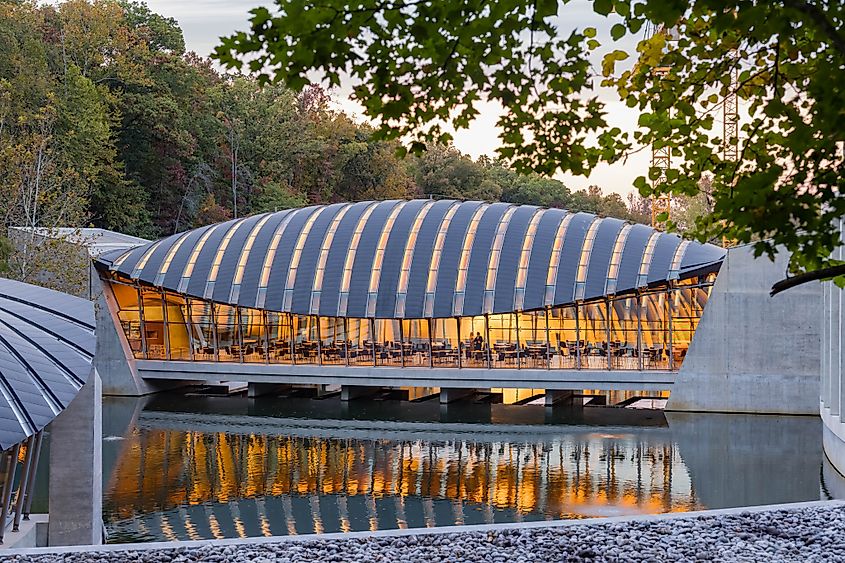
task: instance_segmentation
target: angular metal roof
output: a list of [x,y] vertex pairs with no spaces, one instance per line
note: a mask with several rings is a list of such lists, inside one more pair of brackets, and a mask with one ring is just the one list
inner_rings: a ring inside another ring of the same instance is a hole
[[314,206],[246,217],[185,232],[126,251],[118,251],[102,255],[97,265],[134,280],[215,302],[306,315],[391,318],[453,317],[537,309],[621,293],[718,268],[726,252],[717,246],[681,240],[678,236],[616,219],[525,205],[447,200],[390,200]]
[[55,291],[7,279],[0,278],[0,450],[5,450],[41,430],[69,405],[88,378],[95,350],[95,325],[93,302]]

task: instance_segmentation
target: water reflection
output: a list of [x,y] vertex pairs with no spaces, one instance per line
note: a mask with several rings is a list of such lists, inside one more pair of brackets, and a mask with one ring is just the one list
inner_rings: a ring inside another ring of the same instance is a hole
[[[699,492],[702,482],[709,490],[719,486],[707,464],[720,463],[735,481],[756,479],[764,484],[753,489],[754,503],[777,502],[783,495],[819,498],[820,451],[815,452],[806,440],[789,441],[792,447],[803,447],[801,460],[791,464],[790,484],[740,474],[735,459],[711,459],[715,451],[700,447],[712,432],[721,433],[729,422],[678,421],[681,436],[694,427],[705,430],[692,438],[698,445],[690,455],[698,466],[689,467],[677,437],[660,413],[591,408],[558,411],[551,420],[543,407],[498,405],[441,411],[436,404],[360,402],[368,417],[335,401],[242,401],[230,398],[219,402],[189,401],[151,405],[128,422],[125,408],[116,409],[115,426],[104,433],[126,436],[105,450],[110,474],[106,481],[104,514],[112,541],[145,541],[332,532],[583,517],[690,510],[708,507],[701,498],[716,498],[711,490]],[[780,436],[815,431],[806,425],[779,424]]]

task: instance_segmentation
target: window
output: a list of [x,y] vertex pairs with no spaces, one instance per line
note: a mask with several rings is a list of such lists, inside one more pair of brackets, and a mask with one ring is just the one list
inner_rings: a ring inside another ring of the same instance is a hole
[[217,224],[207,229],[193,248],[188,261],[182,274],[178,287],[178,292],[185,292],[189,282],[199,254],[211,234],[219,228],[222,224]]
[[660,232],[654,232],[650,237],[647,243],[643,256],[639,271],[637,286],[642,287],[647,286],[647,280],[650,266],[656,244],[661,234]]
[[567,228],[575,214],[568,214],[563,219],[559,225],[556,232],[547,275],[545,294],[545,305],[554,305],[554,298],[556,283],[561,251],[565,239]]
[[486,313],[492,311],[494,300],[495,280],[502,246],[509,222],[517,207],[510,207],[502,217],[498,224],[490,254],[486,278],[483,308]]
[[429,211],[434,204],[434,201],[429,201],[420,210],[417,215],[413,224],[404,248],[403,258],[397,290],[397,296],[395,310],[395,317],[404,317],[407,292],[410,268],[412,263],[415,246],[419,231],[424,220]]
[[470,256],[478,225],[482,216],[489,205],[484,204],[477,209],[471,218],[464,241],[461,253],[454,297],[453,312],[456,316],[462,316],[467,276]]
[[598,228],[601,223],[601,218],[596,218],[589,227],[582,249],[579,261],[576,280],[576,300],[580,300],[584,297],[586,277],[593,245]]
[[190,231],[184,233],[168,251],[159,269],[154,281],[154,285],[158,286],[162,285],[164,279],[169,269],[171,263],[176,253],[184,242],[187,237],[190,233]]
[[677,279],[680,271],[681,265],[682,260],[686,252],[687,247],[689,246],[690,242],[685,240],[680,243],[673,257],[670,268],[669,279]]
[[388,217],[383,227],[377,243],[370,276],[369,287],[366,309],[368,317],[374,317],[377,300],[377,295],[385,249],[391,232],[397,216],[407,203],[404,201],[394,207]]
[[282,309],[286,311],[290,311],[292,300],[294,284],[295,284],[297,273],[302,251],[307,238],[314,223],[319,216],[326,208],[322,207],[313,213],[308,219],[299,234],[292,256],[287,276]]
[[225,235],[218,248],[213,261],[210,273],[207,280],[204,295],[205,298],[211,298],[221,262],[229,243],[234,235],[243,224],[246,219],[243,219],[233,224]]
[[310,306],[310,312],[316,315],[319,311],[319,305],[325,268],[329,252],[331,246],[337,229],[341,221],[352,205],[347,205],[338,212],[333,219],[326,233],[321,247],[313,282]]
[[240,255],[230,293],[230,302],[236,302],[238,298],[241,285],[244,273],[245,266],[252,249],[255,240],[260,230],[270,218],[272,214],[267,214],[255,224],[248,236]]
[[140,275],[147,263],[150,257],[163,241],[159,241],[150,246],[136,265],[132,272],[131,277],[133,279],[137,279]]
[[349,247],[344,264],[344,269],[340,289],[338,309],[338,316],[342,317],[346,315],[348,295],[351,281],[352,268],[354,264],[355,258],[362,233],[368,219],[378,203],[372,203],[364,212],[359,219],[355,229],[350,240]]
[[294,210],[286,215],[277,227],[267,251],[262,267],[262,271],[259,285],[256,297],[256,307],[262,308],[265,305],[267,289],[269,284],[269,278],[273,262],[281,239],[288,225],[292,219],[300,210]]
[[611,294],[615,293],[618,276],[619,267],[622,255],[628,235],[633,226],[632,224],[626,224],[619,233],[615,242],[609,268],[606,289],[606,294]]
[[541,209],[534,214],[528,226],[521,250],[516,281],[514,299],[514,310],[521,311],[523,307],[524,303],[525,290],[529,260],[538,224],[545,211]]
[[452,219],[459,206],[454,204],[448,211],[441,223],[435,242],[428,274],[426,290],[424,301],[423,313],[425,317],[429,317],[433,316],[433,309],[437,278],[441,256],[446,234]]

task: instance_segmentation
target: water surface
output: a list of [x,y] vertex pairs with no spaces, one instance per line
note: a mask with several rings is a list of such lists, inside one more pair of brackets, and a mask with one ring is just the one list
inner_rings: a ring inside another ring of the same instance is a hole
[[820,420],[808,417],[678,414],[659,411],[593,407],[548,410],[541,406],[462,403],[445,408],[433,401],[422,402],[361,400],[345,404],[336,399],[262,399],[166,396],[147,402],[123,399],[104,400],[104,515],[111,542],[173,540],[335,532],[653,513],[823,499]]

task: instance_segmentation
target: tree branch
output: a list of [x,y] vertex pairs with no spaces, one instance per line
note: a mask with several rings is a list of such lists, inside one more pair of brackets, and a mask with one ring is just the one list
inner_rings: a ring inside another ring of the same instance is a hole
[[845,274],[845,264],[833,266],[796,275],[777,282],[771,288],[770,295],[773,296],[786,290],[812,281],[824,280]]

